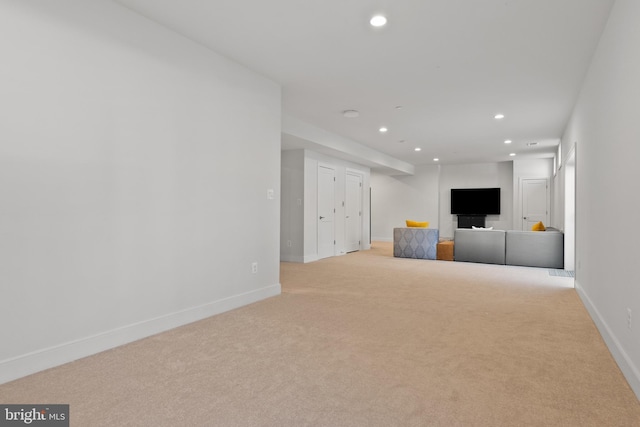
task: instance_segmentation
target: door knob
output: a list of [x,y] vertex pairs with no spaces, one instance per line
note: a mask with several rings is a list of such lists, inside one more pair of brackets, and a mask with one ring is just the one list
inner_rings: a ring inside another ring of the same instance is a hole
[[320,216],[319,219],[321,220],[325,217],[322,216]]

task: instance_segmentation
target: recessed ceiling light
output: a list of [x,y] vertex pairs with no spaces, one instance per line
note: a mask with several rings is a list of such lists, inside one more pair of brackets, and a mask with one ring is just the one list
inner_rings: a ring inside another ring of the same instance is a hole
[[374,27],[381,27],[387,24],[387,18],[382,15],[374,15],[370,20],[370,24]]
[[439,160],[439,158],[434,158],[433,160],[434,162],[438,162]]
[[532,147],[530,146],[534,146],[538,145],[538,142],[530,142],[525,145]]
[[510,153],[509,156],[514,157],[512,156],[516,156],[516,153]]
[[503,114],[499,113],[495,115],[494,118],[497,119],[502,119],[506,116]]
[[403,108],[403,106],[399,105],[394,108],[398,110],[399,110]]
[[354,118],[359,117],[359,112],[356,110],[344,110],[342,113],[344,117],[349,118]]
[[384,133],[388,131],[389,130],[385,127],[380,127],[379,130],[379,132]]
[[512,142],[512,140],[505,140],[504,143],[507,144],[511,144]]
[[417,147],[413,150],[417,152],[421,151],[421,148],[420,147]]

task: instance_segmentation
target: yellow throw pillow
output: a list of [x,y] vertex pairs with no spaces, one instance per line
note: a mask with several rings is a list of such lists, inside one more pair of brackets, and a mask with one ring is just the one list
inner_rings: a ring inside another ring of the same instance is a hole
[[406,220],[406,226],[408,227],[427,228],[428,228],[429,224],[429,222],[423,222],[408,220]]
[[533,225],[531,230],[534,231],[546,231],[546,228],[542,222],[542,221],[539,222]]

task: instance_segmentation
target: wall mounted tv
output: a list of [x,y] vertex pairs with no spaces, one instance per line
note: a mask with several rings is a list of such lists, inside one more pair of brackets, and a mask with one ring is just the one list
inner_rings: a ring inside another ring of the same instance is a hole
[[464,215],[495,215],[500,214],[500,188],[466,188],[464,189],[451,189],[451,214]]

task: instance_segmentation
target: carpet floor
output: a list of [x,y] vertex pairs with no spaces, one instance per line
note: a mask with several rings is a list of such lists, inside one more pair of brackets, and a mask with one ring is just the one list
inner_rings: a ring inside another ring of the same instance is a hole
[[281,263],[282,295],[274,297],[0,386],[0,403],[69,403],[71,426],[640,426],[640,403],[622,375],[576,293],[572,278],[551,276],[546,269],[393,258],[391,243],[374,242],[372,249],[306,264]]

